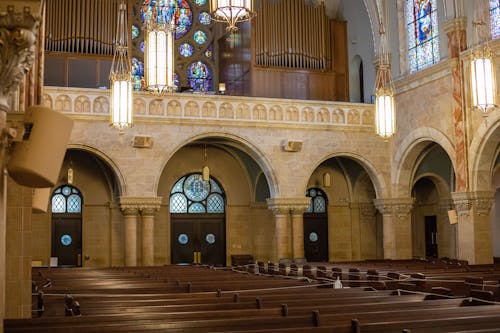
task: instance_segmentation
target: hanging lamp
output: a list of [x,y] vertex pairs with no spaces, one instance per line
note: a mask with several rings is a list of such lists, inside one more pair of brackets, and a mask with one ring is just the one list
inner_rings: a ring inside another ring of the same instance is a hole
[[210,8],[212,19],[219,22],[225,22],[229,25],[226,27],[226,31],[233,33],[237,31],[238,29],[236,25],[237,23],[250,20],[256,14],[253,10],[253,0],[210,0]]

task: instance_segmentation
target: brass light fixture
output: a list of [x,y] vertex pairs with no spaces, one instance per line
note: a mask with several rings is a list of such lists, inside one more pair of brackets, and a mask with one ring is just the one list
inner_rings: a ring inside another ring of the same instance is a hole
[[127,12],[127,7],[124,0],[121,0],[119,5],[115,46],[113,60],[110,72],[111,107],[110,108],[111,119],[110,120],[111,126],[122,129],[132,126],[132,78],[130,60],[128,55]]
[[482,20],[473,22],[475,29],[476,40],[479,44],[472,50],[471,71],[471,79],[472,101],[472,106],[479,109],[484,113],[488,112],[492,108],[496,107],[496,88],[495,71],[489,46],[487,40],[481,44],[479,40],[480,29],[483,29],[486,25]]
[[255,14],[253,10],[253,0],[210,0],[210,8],[212,19],[219,22],[227,22],[228,26],[226,27],[226,31],[233,33],[237,31],[238,29],[236,25],[239,22],[247,21],[251,19]]
[[206,182],[209,181],[210,177],[210,172],[209,168],[207,164],[207,148],[205,143],[204,150],[204,166],[202,170],[202,180]]

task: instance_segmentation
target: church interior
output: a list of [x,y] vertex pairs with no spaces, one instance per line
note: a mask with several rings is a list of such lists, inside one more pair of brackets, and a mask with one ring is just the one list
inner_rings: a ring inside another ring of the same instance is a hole
[[[32,318],[32,286],[39,268],[66,268],[84,279],[86,269],[173,267],[194,264],[221,269],[233,266],[240,257],[255,262],[294,265],[443,260],[478,267],[494,267],[500,259],[500,110],[499,106],[500,54],[500,0],[169,0],[8,0],[0,2],[0,98],[1,158],[3,173],[0,195],[0,319]],[[250,12],[213,11],[216,5],[252,6]],[[130,93],[113,90],[125,67]],[[160,51],[167,51],[167,68],[159,68]],[[128,114],[116,121],[118,107],[126,106]],[[185,266],[187,274],[205,274]],[[153,43],[166,37],[165,44]]]

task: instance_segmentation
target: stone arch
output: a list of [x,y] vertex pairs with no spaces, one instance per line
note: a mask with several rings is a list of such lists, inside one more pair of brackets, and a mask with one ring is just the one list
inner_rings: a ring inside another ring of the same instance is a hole
[[83,95],[77,96],[74,102],[74,111],[78,113],[90,113],[90,101],[88,97]]
[[340,109],[335,109],[333,112],[332,122],[338,124],[344,124],[345,122],[345,118],[344,111]]
[[233,145],[247,154],[257,163],[268,180],[270,195],[273,197],[279,194],[279,185],[277,181],[278,178],[273,168],[271,163],[264,154],[257,146],[243,138],[233,134],[216,132],[217,133],[206,133],[194,136],[180,143],[173,149],[171,154],[165,157],[161,164],[160,171],[156,177],[153,187],[154,193],[158,193],[160,178],[168,162],[176,152],[180,150],[183,147],[195,141],[208,138],[221,138],[226,139],[232,143]]
[[202,109],[202,117],[209,118],[216,118],[217,115],[216,114],[217,109],[215,104],[212,102],[207,102],[203,104]]
[[360,124],[360,118],[359,111],[354,109],[352,109],[348,111],[347,119],[347,123],[349,124],[358,125]]
[[199,117],[200,115],[199,107],[198,103],[197,103],[193,101],[189,101],[185,104],[184,111],[184,115],[187,117]]
[[229,103],[225,102],[220,105],[219,112],[219,118],[222,118],[233,119],[234,117],[233,105]]
[[500,109],[496,108],[494,111],[490,112],[487,118],[484,118],[484,120],[475,133],[470,146],[470,152],[469,161],[471,169],[470,187],[472,191],[488,191],[493,190],[491,182],[495,165],[496,158],[500,152],[499,141],[500,143]]
[[254,106],[252,112],[252,119],[255,120],[266,120],[267,118],[267,111],[266,107],[262,104],[258,104]]
[[46,94],[43,94],[43,96],[42,105],[51,109],[52,109],[53,105],[52,99],[50,95]]
[[314,122],[315,120],[314,114],[314,110],[310,107],[304,107],[302,110],[301,120],[304,122]]
[[127,190],[126,181],[119,167],[107,154],[100,150],[94,147],[86,145],[80,144],[68,144],[68,149],[81,150],[93,154],[99,158],[109,167],[113,174],[115,178],[117,186],[118,194],[122,196],[127,196]]
[[289,106],[286,108],[285,115],[285,120],[288,121],[293,121],[298,122],[299,120],[299,110],[294,106]]
[[277,105],[273,105],[270,109],[269,112],[269,120],[272,120],[279,121],[283,120],[283,110],[281,106]]
[[411,194],[413,172],[416,166],[416,162],[421,153],[427,148],[430,143],[437,143],[446,152],[452,164],[454,172],[456,170],[455,159],[455,152],[454,147],[450,140],[441,132],[433,128],[423,127],[413,131],[403,139],[394,156],[393,161],[392,179],[391,180],[392,184],[396,184],[394,190],[393,197],[409,197]]
[[415,185],[421,179],[426,178],[432,181],[436,187],[437,190],[440,197],[440,198],[444,199],[448,198],[449,199],[451,198],[450,194],[451,190],[447,183],[446,182],[440,175],[433,173],[423,173],[414,178],[412,182],[411,183],[411,189],[413,189]]
[[141,98],[134,98],[133,101],[133,113],[138,115],[142,115],[146,114],[146,106],[145,101]]
[[158,99],[155,99],[151,101],[148,106],[148,111],[149,115],[158,115],[163,116],[164,114],[164,103],[162,100]]
[[236,109],[236,119],[250,119],[250,114],[249,107],[247,104],[243,103],[240,103]]
[[93,106],[93,113],[97,113],[101,114],[101,113],[105,114],[109,113],[109,101],[107,97],[102,96],[98,96],[98,97],[94,99]]
[[72,107],[71,98],[67,95],[62,95],[56,96],[54,108],[55,111],[63,112],[72,112]]
[[[371,161],[360,155],[354,153],[346,152],[339,152],[324,157],[320,160],[313,164],[311,168],[304,174],[310,175],[321,165],[326,161],[331,158],[338,157],[342,157],[349,158],[353,160],[362,166],[369,176],[373,184],[377,198],[385,198],[389,196],[389,192],[387,188],[386,183],[381,175],[382,174],[375,166]],[[307,188],[307,184],[309,176],[302,185],[304,193]]]
[[317,121],[320,123],[330,123],[330,113],[328,109],[326,108],[321,108],[318,110],[317,117]]
[[179,101],[175,100],[172,100],[167,103],[167,116],[173,116],[180,117],[181,115],[181,106]]

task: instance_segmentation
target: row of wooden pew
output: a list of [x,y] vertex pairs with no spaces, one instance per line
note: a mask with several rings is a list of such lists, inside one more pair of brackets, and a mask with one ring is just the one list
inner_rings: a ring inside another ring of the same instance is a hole
[[[135,267],[100,269],[76,268],[33,268],[34,316],[30,319],[5,319],[5,332],[201,332],[429,332],[500,332],[500,308],[498,304],[498,287],[488,283],[498,279],[500,266],[491,265],[476,269],[441,264],[422,269],[419,262],[415,262],[416,271],[411,268],[411,263],[372,266],[365,262],[359,263],[304,265],[261,263],[224,269],[196,266]],[[342,282],[342,288],[334,288],[336,280]]]

